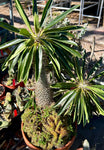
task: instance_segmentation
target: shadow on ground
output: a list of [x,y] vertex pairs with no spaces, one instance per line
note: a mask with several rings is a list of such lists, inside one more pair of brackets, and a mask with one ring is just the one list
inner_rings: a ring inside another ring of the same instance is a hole
[[84,127],[81,125],[78,126],[77,134],[76,139],[73,145],[70,149],[71,150],[75,150],[79,147],[81,147],[84,140],[87,139],[90,145],[91,150],[104,150],[104,117],[102,116],[94,116],[91,120],[89,124],[88,124]]

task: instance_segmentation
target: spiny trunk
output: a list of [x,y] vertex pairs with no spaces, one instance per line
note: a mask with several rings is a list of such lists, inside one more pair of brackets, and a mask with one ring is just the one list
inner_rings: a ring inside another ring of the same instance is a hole
[[47,78],[47,72],[46,68],[47,64],[47,59],[46,55],[44,56],[43,57],[43,64],[41,74],[39,80],[36,82],[35,87],[35,92],[36,102],[38,106],[43,107],[51,105],[53,101],[51,89],[50,90],[49,84]]

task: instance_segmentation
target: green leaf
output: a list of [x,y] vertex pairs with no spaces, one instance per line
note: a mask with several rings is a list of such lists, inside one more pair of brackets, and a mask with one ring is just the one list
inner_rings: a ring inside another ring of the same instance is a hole
[[90,87],[92,86],[86,86],[86,88],[88,88],[90,90],[102,99],[104,100],[104,91],[98,88]]
[[14,45],[17,44],[18,44],[22,42],[26,40],[24,39],[16,39],[5,43],[1,45],[0,44],[0,49],[4,49]]
[[11,61],[10,60],[9,67],[9,71],[15,70],[14,69],[14,68],[18,61],[19,55],[17,56]]
[[59,101],[55,104],[55,108],[61,105],[62,105],[67,101],[68,97],[72,95],[74,91],[69,91],[65,93]]
[[64,49],[70,53],[74,56],[76,57],[76,56],[80,58],[81,58],[81,54],[77,51],[65,45],[55,41],[52,42],[55,43],[56,46],[59,46]]
[[7,23],[0,21],[0,27],[1,27],[12,32],[19,33],[19,29],[15,27],[14,27],[11,25]]
[[[53,63],[54,60],[54,64],[55,63],[57,67],[59,72],[60,72],[60,68],[61,70],[60,65],[60,64],[57,58],[54,53],[51,52],[53,51],[48,51],[51,59]],[[49,45],[48,48],[54,51],[52,44],[51,47]]]
[[33,60],[33,55],[34,51],[33,48],[29,49],[27,48],[21,56],[19,60],[18,69],[19,70],[18,73],[18,79],[19,81],[23,81],[26,82],[27,80],[27,78],[29,74],[30,68],[32,64]]
[[52,57],[49,56],[49,57],[52,62],[52,64],[57,76],[59,77],[57,78],[60,78],[59,71],[59,69],[58,69],[56,64],[54,60],[53,61]]
[[35,78],[37,82],[39,78],[41,73],[42,65],[42,47],[40,45],[38,49],[36,49],[35,58]]
[[53,0],[48,0],[48,2],[47,2],[42,14],[41,23],[40,21],[40,26],[43,26],[46,18],[51,7]]
[[[49,33],[48,32],[44,34],[46,35],[46,36],[55,38],[59,38],[59,32],[58,30],[55,34],[55,32]],[[60,32],[61,35],[67,36],[73,38],[75,37],[74,34],[73,34],[69,32]],[[54,34],[53,35],[53,33],[54,33]]]
[[66,11],[60,15],[58,16],[46,26],[45,30],[46,30],[51,27],[53,26],[63,19],[70,13],[75,9],[80,6],[78,5],[75,6]]
[[60,115],[69,107],[71,102],[73,101],[76,96],[76,92],[74,90],[73,92],[67,99],[67,101],[63,106],[59,114]]
[[71,40],[60,40],[55,38],[51,38],[50,36],[50,39],[57,41],[60,43],[68,44],[76,46],[78,46],[77,43]]
[[60,82],[62,83],[58,83],[51,85],[51,88],[60,89],[67,89],[76,88],[78,86],[76,84],[72,83],[68,83]]
[[38,13],[37,8],[37,0],[32,0],[33,8],[33,15],[34,17],[35,13],[37,14]]
[[47,49],[48,52],[50,50],[53,54],[55,52],[55,48],[53,46],[50,42],[47,41],[49,40],[41,39],[42,43]]
[[85,119],[86,117],[85,122],[86,124],[86,119],[89,123],[89,117],[87,109],[86,101],[83,99],[83,106],[85,114]]
[[77,75],[79,80],[81,80],[81,72],[80,67],[81,69],[78,58],[77,57],[75,58],[74,58],[73,62],[74,60],[74,65],[75,71]]
[[29,33],[29,31],[27,29],[23,28],[21,28],[19,34],[20,34],[27,37],[31,37],[31,33]]
[[17,77],[18,81],[22,81],[23,72],[24,58],[25,57],[24,54],[26,55],[26,53],[25,53],[27,49],[25,48],[20,57],[18,61],[18,72]]
[[23,75],[23,79],[25,83],[26,83],[29,73],[33,60],[34,53],[34,49],[33,48],[29,50],[29,54],[27,58],[24,71]]
[[82,93],[81,92],[80,103],[80,108],[81,110],[79,116],[80,114],[80,117],[78,121],[78,125],[79,124],[81,123],[84,111],[84,106],[83,108],[84,103],[83,102],[84,98]]
[[39,26],[40,28],[39,21],[39,17],[35,12],[34,17],[34,22],[35,32],[38,33],[39,31]]
[[28,28],[32,33],[32,30],[30,24],[30,23],[26,14],[24,11],[24,9],[23,9],[21,4],[19,0],[15,0],[16,6],[17,9],[21,17]]
[[[56,54],[59,56],[60,61],[70,76],[70,77],[74,77],[74,75],[71,70],[71,67],[69,67],[73,65],[70,63],[69,63],[68,59],[69,59],[69,55],[66,55],[65,55],[64,51],[61,51],[63,50],[56,48],[58,49],[55,49]],[[68,56],[68,58],[66,57]]]
[[1,68],[3,72],[8,66],[8,63],[10,58],[14,53],[17,47],[15,47],[11,52],[7,58],[2,65],[2,68]]
[[52,61],[53,66],[55,70],[58,77],[60,78],[59,72],[60,74],[60,64],[57,59],[54,55],[55,54],[49,53],[50,57],[49,55],[51,61]]
[[[79,26],[71,25],[69,26],[67,26],[58,28],[48,29],[44,29],[44,32],[42,32],[48,34],[51,33],[60,33],[68,31],[69,33],[69,31],[78,30],[82,29],[84,27]],[[71,36],[75,36],[73,35],[70,33]]]
[[29,42],[30,42],[30,39],[28,39],[28,40],[20,44],[15,51],[15,53],[11,56],[9,60],[12,60],[14,58],[24,50]]
[[104,115],[104,111],[101,107],[97,97],[91,93],[88,92],[89,95],[95,104],[97,108],[101,115]]
[[93,87],[101,89],[104,89],[104,85],[90,85]]

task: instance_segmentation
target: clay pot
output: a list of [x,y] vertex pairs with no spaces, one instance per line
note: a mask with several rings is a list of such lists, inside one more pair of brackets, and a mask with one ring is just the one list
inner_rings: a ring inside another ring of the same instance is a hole
[[[21,129],[23,138],[26,144],[30,149],[35,150],[43,150],[31,144],[28,140],[23,130],[23,123],[21,123]],[[60,148],[56,148],[55,150],[69,150],[69,149],[72,145],[74,143],[75,137],[74,135],[72,138],[64,147]]]
[[24,83],[22,82],[19,83],[14,86],[12,84],[11,86],[3,85],[6,87],[12,90],[16,89],[18,86],[23,87],[24,87]]
[[0,93],[0,98],[2,98],[5,94],[5,88],[1,83],[0,86],[3,90],[1,94]]
[[23,87],[24,87],[24,83],[22,82],[18,83],[14,85],[10,85],[10,86],[5,84],[3,81],[8,75],[5,75],[2,79],[2,81],[1,81],[4,86],[9,89],[13,90],[17,88],[18,86]]

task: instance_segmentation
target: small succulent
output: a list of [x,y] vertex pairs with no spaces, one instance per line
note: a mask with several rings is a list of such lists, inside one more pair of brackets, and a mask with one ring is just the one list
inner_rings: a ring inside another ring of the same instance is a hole
[[19,87],[13,91],[13,95],[14,95],[16,99],[17,107],[19,108],[20,112],[23,111],[24,107],[26,103],[30,97],[30,94],[28,90],[24,87],[17,86]]
[[10,125],[11,120],[13,117],[13,107],[11,103],[11,94],[12,93],[8,92],[7,91],[5,99],[4,104],[0,103],[0,128],[7,127],[8,127],[9,123]]
[[26,87],[31,90],[34,90],[35,88],[35,80],[33,74],[32,77],[28,79],[26,83]]

